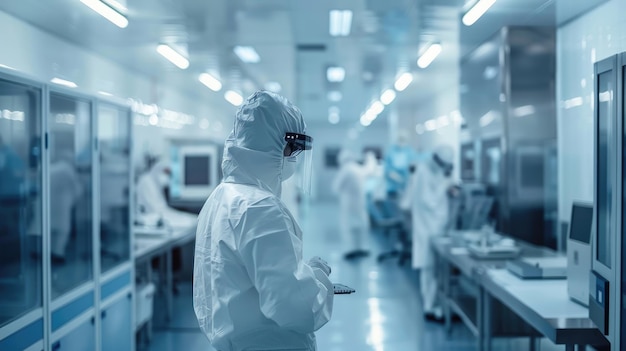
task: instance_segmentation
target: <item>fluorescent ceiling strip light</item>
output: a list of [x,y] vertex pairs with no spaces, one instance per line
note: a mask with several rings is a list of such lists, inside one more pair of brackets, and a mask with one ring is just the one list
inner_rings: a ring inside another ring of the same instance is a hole
[[342,82],[345,78],[345,69],[342,67],[328,67],[327,70],[327,80],[330,82]]
[[360,123],[365,127],[371,125],[372,121],[365,114],[360,117]]
[[235,106],[240,106],[243,102],[243,97],[238,93],[232,90],[229,90],[225,92],[224,98],[230,103]]
[[563,107],[566,109],[570,109],[575,107],[582,106],[584,102],[582,97],[579,96],[568,100],[565,100],[563,103]]
[[113,96],[113,94],[105,91],[98,91],[99,94],[104,96],[111,97]]
[[70,81],[55,77],[56,78],[51,79],[51,81],[52,83],[68,87],[72,88],[76,88],[77,86],[77,84],[71,81]]
[[379,116],[370,109],[364,113],[362,117],[367,121],[371,122],[374,120]]
[[348,10],[344,10],[343,12],[341,29],[340,33],[344,36],[348,36],[350,34],[352,17],[352,11]]
[[261,60],[259,55],[253,47],[249,46],[235,46],[233,50],[234,52],[241,60],[242,61],[246,63],[257,63]]
[[392,89],[386,89],[388,90],[384,91],[380,98],[380,100],[384,105],[388,105],[395,100],[396,96],[396,92]]
[[496,118],[496,114],[494,111],[490,111],[488,112],[480,118],[479,123],[481,127],[485,127],[492,123]]
[[516,117],[522,117],[529,116],[535,114],[536,111],[534,106],[532,105],[524,105],[526,106],[521,106],[513,109],[513,115]]
[[383,112],[384,108],[385,108],[382,102],[378,101],[375,101],[371,106],[369,110],[375,115],[378,115]]
[[447,115],[444,115],[437,118],[437,126],[438,128],[442,128],[448,126],[450,123],[450,121]]
[[198,78],[201,83],[210,89],[217,92],[218,91],[222,89],[222,83],[217,79],[211,75],[207,73],[201,73]]
[[431,119],[432,120],[427,120],[424,124],[425,129],[428,131],[433,131],[437,129],[437,123],[435,120]]
[[459,110],[455,110],[450,113],[450,116],[454,124],[459,125],[463,124],[464,120],[463,116],[462,115]]
[[394,88],[398,91],[402,91],[406,89],[411,83],[413,80],[413,76],[410,72],[406,72],[399,76],[394,85]]
[[124,16],[108,5],[99,0],[79,0],[88,7],[102,16],[117,26],[121,28],[126,28],[128,24],[128,19]]
[[350,33],[353,14],[351,10],[331,10],[329,17],[329,32],[331,36],[348,36]]
[[417,62],[418,66],[423,69],[428,67],[436,58],[442,51],[442,45],[438,43],[432,43],[428,48],[420,57]]
[[463,24],[467,26],[471,26],[481,17],[485,14],[488,10],[497,0],[479,0],[466,12],[462,19]]
[[189,64],[189,60],[168,45],[162,44],[157,46],[157,52],[179,68],[184,69],[188,68]]
[[605,91],[600,93],[599,94],[599,101],[602,102],[610,102],[612,99],[612,91]]

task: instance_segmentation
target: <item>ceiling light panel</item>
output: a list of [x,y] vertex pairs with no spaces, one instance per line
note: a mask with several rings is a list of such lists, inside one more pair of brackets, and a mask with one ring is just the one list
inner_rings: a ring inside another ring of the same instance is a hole
[[333,83],[342,82],[345,78],[345,69],[342,67],[328,67],[327,70],[327,80],[330,82],[335,82]]
[[121,28],[126,28],[128,24],[128,19],[113,8],[103,2],[99,0],[80,0],[82,3],[111,22],[117,26]]
[[189,64],[188,59],[179,53],[168,45],[162,44],[157,46],[157,52],[179,68],[184,69],[188,68]]
[[249,46],[235,46],[233,50],[234,52],[241,60],[242,61],[246,63],[256,63],[260,62],[260,57],[259,55],[253,47]]
[[230,103],[235,106],[240,106],[243,102],[243,97],[238,93],[232,90],[229,90],[225,92],[224,98]]
[[77,86],[77,84],[71,81],[70,81],[56,77],[52,79],[51,80],[52,83],[64,86],[71,88],[76,88]]
[[207,73],[201,73],[198,78],[200,82],[210,89],[217,92],[218,91],[222,89],[222,84],[218,79],[211,75]]
[[353,14],[351,10],[331,10],[329,16],[329,32],[331,36],[348,36],[350,33]]
[[396,92],[392,89],[387,89],[387,90],[383,92],[380,98],[380,100],[384,105],[388,105],[395,100],[396,96]]
[[476,22],[486,13],[493,4],[495,4],[496,0],[479,0],[466,12],[462,18],[463,25],[470,26]]
[[394,85],[394,88],[399,92],[404,90],[410,85],[413,80],[413,76],[410,72],[406,72],[399,76]]
[[434,43],[429,45],[425,52],[421,55],[417,62],[418,66],[423,69],[428,67],[437,57],[442,51],[442,45],[439,43]]

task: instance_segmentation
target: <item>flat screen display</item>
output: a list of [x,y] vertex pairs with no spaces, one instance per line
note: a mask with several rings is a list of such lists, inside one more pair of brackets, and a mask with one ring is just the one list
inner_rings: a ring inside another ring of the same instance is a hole
[[570,230],[570,239],[574,240],[588,244],[590,243],[592,224],[593,212],[593,208],[590,206],[579,205],[575,204],[572,209],[571,221]]
[[184,157],[184,186],[206,186],[210,185],[210,155],[192,155]]

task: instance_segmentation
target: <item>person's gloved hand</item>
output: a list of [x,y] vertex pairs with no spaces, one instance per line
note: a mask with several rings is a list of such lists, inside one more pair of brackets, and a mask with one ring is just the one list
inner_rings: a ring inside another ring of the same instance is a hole
[[330,275],[331,273],[331,269],[327,262],[323,260],[319,257],[315,256],[308,261],[308,265],[312,267],[313,268],[318,268],[322,270],[326,275]]

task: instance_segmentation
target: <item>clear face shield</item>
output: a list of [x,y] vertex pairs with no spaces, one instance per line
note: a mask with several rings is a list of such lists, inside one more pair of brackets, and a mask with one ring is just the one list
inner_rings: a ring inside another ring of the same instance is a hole
[[443,173],[446,177],[450,177],[452,174],[453,169],[453,165],[441,159],[437,154],[433,154],[433,159],[438,166],[442,169]]
[[308,135],[296,133],[286,133],[284,140],[288,143],[284,150],[284,157],[294,157],[297,159],[296,174],[293,176],[296,177],[297,184],[303,194],[307,195],[307,196],[311,194],[312,173],[312,164],[313,152],[312,148],[313,138]]

